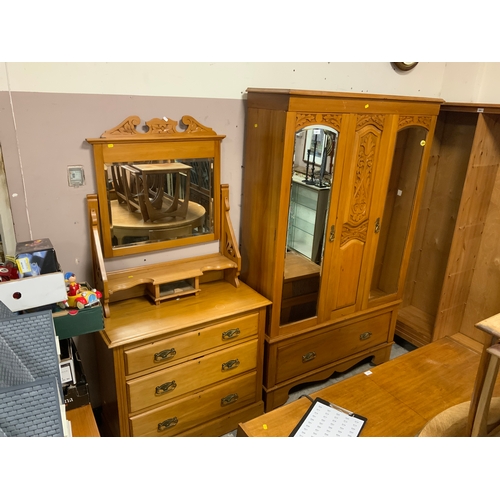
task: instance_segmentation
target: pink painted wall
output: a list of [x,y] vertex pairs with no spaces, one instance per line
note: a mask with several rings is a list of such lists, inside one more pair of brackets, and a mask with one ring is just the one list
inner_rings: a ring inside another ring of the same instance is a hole
[[[104,131],[117,125],[128,116],[137,115],[144,121],[165,116],[177,121],[184,115],[190,115],[203,124],[226,136],[222,143],[221,181],[230,185],[231,216],[237,235],[239,230],[244,124],[244,101],[232,99],[180,98],[135,96],[14,92],[12,96],[12,110],[7,92],[0,92],[0,142],[3,152],[17,242],[39,238],[50,238],[64,272],[73,272],[82,280],[90,280],[92,275],[85,200],[87,194],[96,192],[95,179],[91,147],[84,139],[99,137]],[[79,188],[68,187],[67,170],[68,165],[83,165],[87,184]],[[169,260],[169,252],[163,253],[162,260]],[[26,194],[26,199],[23,192],[23,181]]]

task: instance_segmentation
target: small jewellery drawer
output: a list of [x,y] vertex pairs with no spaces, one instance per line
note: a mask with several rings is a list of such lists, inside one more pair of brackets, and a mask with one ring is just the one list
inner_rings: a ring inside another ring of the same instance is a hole
[[253,340],[187,362],[131,380],[126,383],[129,402],[130,412],[135,412],[153,405],[165,402],[214,383],[222,381],[256,368],[257,358],[258,340]]
[[256,372],[254,371],[215,386],[158,408],[130,418],[130,430],[132,436],[154,437],[171,436],[178,434],[206,421],[252,403],[256,400]]
[[180,359],[215,347],[227,345],[247,339],[258,333],[258,313],[232,319],[228,321],[152,343],[125,351],[125,361],[126,371],[128,375],[152,368],[167,365],[171,361]]
[[354,354],[387,341],[392,314],[389,312],[384,314],[339,327],[319,335],[295,342],[288,343],[277,350],[277,384],[284,381]]

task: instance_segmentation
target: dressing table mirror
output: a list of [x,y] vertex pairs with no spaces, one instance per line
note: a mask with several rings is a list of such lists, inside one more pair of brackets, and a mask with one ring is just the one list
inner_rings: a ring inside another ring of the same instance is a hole
[[189,116],[183,116],[181,124],[168,118],[155,118],[145,123],[142,131],[138,130],[141,120],[136,116],[130,116],[117,126],[104,132],[99,139],[86,139],[93,147],[99,205],[103,252],[105,258],[124,256],[217,240],[220,234],[219,219],[214,215],[219,213],[220,185],[220,146],[223,136],[204,126]]
[[[142,125],[139,116],[130,116],[115,127],[104,132],[101,137],[87,140],[93,148],[97,188],[97,194],[88,196],[87,201],[91,232],[95,286],[102,290],[105,316],[110,317],[109,302],[146,294],[155,304],[169,299],[199,293],[201,276],[206,272],[218,271],[226,281],[238,286],[240,260],[229,215],[229,203],[228,186],[220,186],[220,148],[223,137],[190,116],[183,116],[180,123],[169,118],[154,118]],[[105,259],[127,256],[210,242],[219,240],[220,254],[181,260],[106,273]]]

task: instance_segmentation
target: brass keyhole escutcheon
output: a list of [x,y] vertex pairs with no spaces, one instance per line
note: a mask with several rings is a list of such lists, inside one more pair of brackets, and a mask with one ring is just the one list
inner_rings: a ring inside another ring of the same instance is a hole
[[330,229],[329,241],[332,242],[334,241],[335,237],[335,225],[332,225]]

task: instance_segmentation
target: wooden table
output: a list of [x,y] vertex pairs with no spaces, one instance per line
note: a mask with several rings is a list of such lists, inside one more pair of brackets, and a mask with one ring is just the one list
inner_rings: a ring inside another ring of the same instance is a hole
[[73,437],[100,437],[100,435],[91,406],[90,404],[67,411],[66,417],[71,423]]
[[[465,345],[453,338],[445,338],[410,352],[381,365],[314,393],[310,397],[321,397],[331,402],[364,416],[368,419],[361,436],[398,437],[409,437],[418,435],[427,422],[441,412],[453,406],[470,400],[480,358],[479,352]],[[311,404],[307,398],[302,398],[252,420],[239,425],[237,435],[252,437],[287,437]],[[494,394],[500,395],[500,384],[496,383]]]
[[204,207],[197,203],[189,201],[186,216],[183,218],[172,217],[172,219],[155,222],[145,222],[139,212],[129,212],[126,207],[119,204],[117,200],[112,200],[110,203],[113,225],[112,230],[114,235],[118,241],[118,245],[124,244],[124,237],[156,239],[154,234],[163,231],[173,230],[185,228],[187,229],[185,236],[189,236],[193,235],[193,229],[198,228],[203,226],[206,212]]

